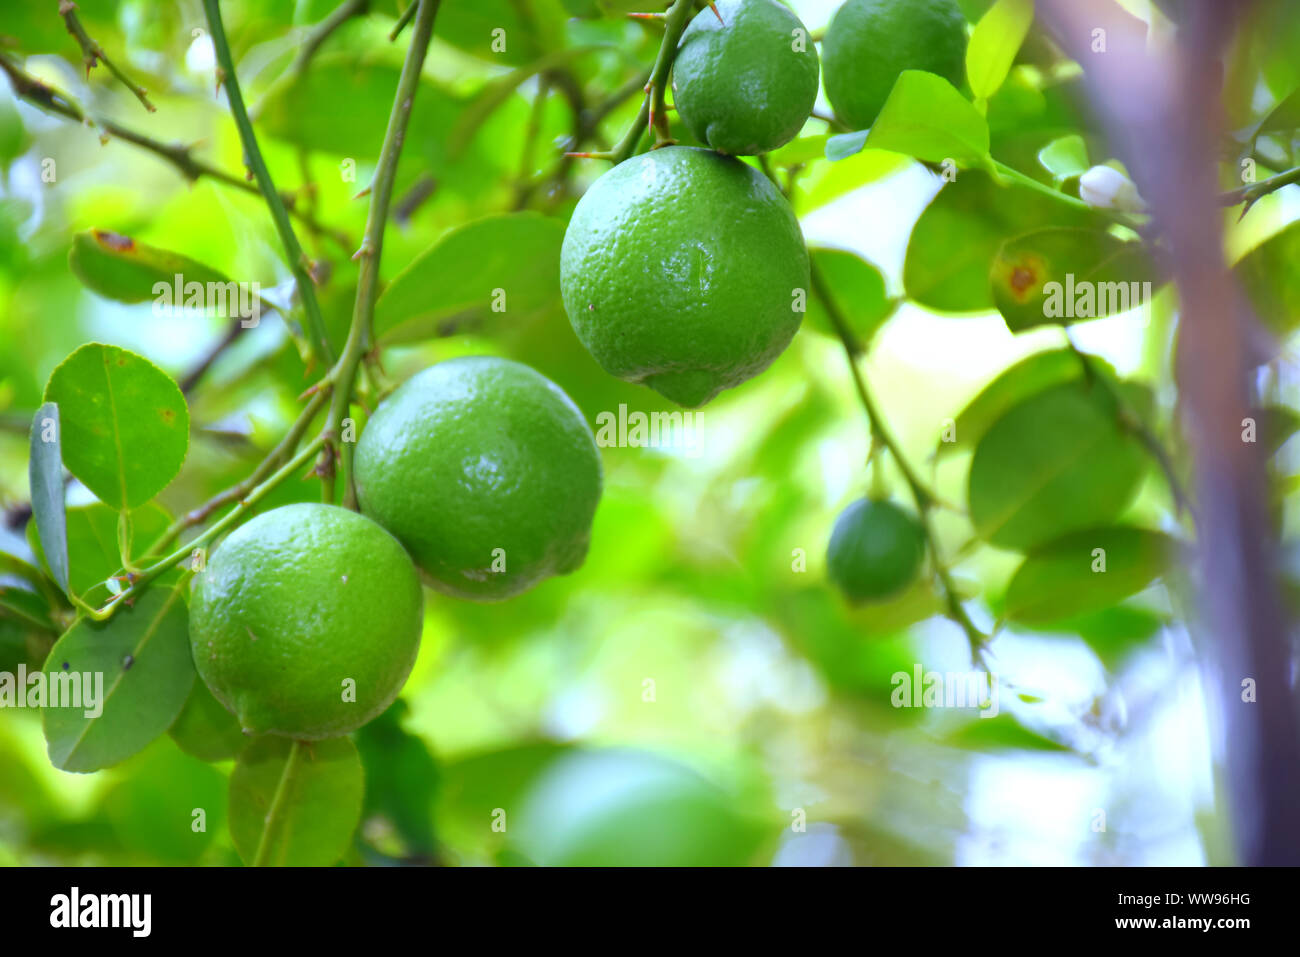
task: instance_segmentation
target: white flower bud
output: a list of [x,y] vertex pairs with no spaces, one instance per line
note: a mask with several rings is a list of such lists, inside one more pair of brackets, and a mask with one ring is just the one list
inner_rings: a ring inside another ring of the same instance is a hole
[[1080,198],[1089,205],[1096,208],[1113,209],[1133,213],[1145,212],[1146,205],[1133,182],[1120,172],[1108,166],[1100,165],[1089,169],[1080,177],[1079,184]]

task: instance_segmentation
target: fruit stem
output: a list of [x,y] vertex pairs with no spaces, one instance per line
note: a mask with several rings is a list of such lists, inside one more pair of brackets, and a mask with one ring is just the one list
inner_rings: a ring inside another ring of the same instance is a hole
[[[943,590],[949,618],[962,628],[970,645],[973,659],[980,659],[988,638],[975,624],[966,610],[951,574],[942,556],[930,513],[938,500],[919,477],[889,429],[858,367],[857,361],[864,351],[838,304],[829,293],[829,288],[817,265],[814,261],[810,269],[812,292],[822,303],[844,348],[853,382],[867,417],[873,449],[878,445],[888,450],[905,482],[915,503],[920,523],[926,538],[934,570]],[[878,470],[880,466],[878,460],[873,467]]]
[[270,805],[263,820],[263,827],[251,867],[266,867],[272,844],[270,837],[274,829],[279,826],[279,817],[303,748],[301,741],[293,740],[283,769]]
[[239,86],[232,54],[224,29],[218,0],[202,0],[218,63],[219,76],[223,77],[232,116],[239,131],[247,164],[253,173],[260,191],[265,199],[278,233],[306,315],[306,331],[314,358],[323,366],[327,367],[335,360],[325,332],[325,324],[315,293],[315,286],[308,267],[308,261],[298,241],[281,195],[276,189],[257,142]]
[[[323,473],[328,500],[333,501],[333,464],[332,443],[339,439],[352,400],[358,366],[370,346],[383,240],[398,164],[429,43],[441,0],[418,0],[419,7],[415,15],[412,38],[402,69],[371,189],[369,210],[361,250],[355,306],[343,354],[331,373],[333,392],[329,415],[326,425],[327,450]],[[342,452],[346,486],[344,502],[355,503],[350,447]]]
[[190,557],[197,549],[206,547],[219,535],[242,519],[253,507],[315,456],[324,445],[325,437],[322,433],[305,446],[289,462],[243,497],[235,508],[197,537],[139,573],[129,587],[120,592],[110,603],[97,611],[87,613],[97,621],[107,620],[128,599],[132,600],[146,586],[161,575]]

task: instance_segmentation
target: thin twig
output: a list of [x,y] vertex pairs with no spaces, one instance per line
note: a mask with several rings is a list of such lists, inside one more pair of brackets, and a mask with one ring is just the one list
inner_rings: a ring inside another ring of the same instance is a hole
[[416,11],[418,6],[418,0],[413,0],[400,15],[397,22],[389,35],[389,42],[395,42],[397,38],[404,29],[410,22]]
[[102,47],[87,33],[76,12],[76,4],[70,0],[60,0],[59,11],[64,20],[68,31],[77,41],[82,51],[87,78],[97,62],[103,64],[141,103],[150,112],[156,112],[156,107],[149,101],[146,90],[132,80],[106,55]]
[[310,262],[302,251],[282,198],[276,189],[259,147],[242,96],[232,55],[222,21],[219,0],[204,0],[204,7],[218,62],[219,82],[225,81],[230,109],[240,134],[247,162],[265,199],[286,254],[289,268],[295,279],[306,317],[305,330],[315,358],[323,366],[329,366],[335,360],[325,330],[325,323],[316,297]]
[[862,350],[838,304],[833,298],[817,265],[813,263],[811,269],[812,291],[822,303],[834,326],[845,352],[853,382],[867,417],[872,445],[885,448],[890,454],[913,498],[931,557],[933,568],[943,590],[949,617],[962,628],[967,637],[974,660],[981,660],[988,638],[975,624],[964,607],[960,594],[939,549],[938,538],[932,522],[931,511],[938,499],[918,476],[889,429],[857,365]]
[[[333,498],[333,461],[330,443],[340,438],[344,419],[350,406],[358,365],[370,345],[384,234],[399,160],[439,6],[441,0],[418,0],[411,42],[404,62],[370,192],[370,204],[363,241],[354,258],[359,260],[357,295],[353,315],[343,353],[331,374],[333,393],[326,429],[327,442],[322,471],[326,493]],[[351,463],[352,443],[343,442],[340,449],[345,475],[345,504],[356,501]]]
[[1294,167],[1258,182],[1251,183],[1222,194],[1219,198],[1220,204],[1226,207],[1234,206],[1240,203],[1245,204],[1241,214],[1241,218],[1263,197],[1285,186],[1300,182],[1300,167]]
[[[97,124],[103,133],[149,152],[168,162],[188,181],[194,182],[202,178],[208,178],[255,196],[261,195],[257,186],[240,177],[193,158],[192,148],[184,145],[164,143],[108,120],[103,120]],[[65,95],[25,72],[5,56],[0,55],[0,69],[7,75],[15,94],[22,99],[46,111],[92,128],[97,125],[84,111]],[[347,235],[322,224],[311,215],[295,209],[290,203],[290,214],[314,234],[327,236],[341,248],[350,249],[351,243]]]

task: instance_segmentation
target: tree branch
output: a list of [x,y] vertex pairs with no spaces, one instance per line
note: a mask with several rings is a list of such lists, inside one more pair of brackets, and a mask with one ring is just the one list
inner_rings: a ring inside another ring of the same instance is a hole
[[59,11],[65,22],[67,30],[77,41],[82,51],[87,77],[97,62],[102,63],[141,103],[151,113],[156,111],[156,107],[149,101],[145,89],[133,81],[111,60],[107,56],[100,45],[89,36],[76,13],[76,4],[70,0],[60,0]]
[[295,279],[307,319],[306,332],[316,360],[323,366],[328,366],[335,360],[326,335],[324,320],[315,293],[314,281],[310,271],[310,262],[304,254],[295,234],[281,196],[276,190],[256,140],[239,85],[233,58],[222,22],[219,0],[204,0],[204,6],[219,66],[218,71],[219,82],[226,82],[228,102],[242,141],[247,162],[266,201],[287,256],[289,268]]

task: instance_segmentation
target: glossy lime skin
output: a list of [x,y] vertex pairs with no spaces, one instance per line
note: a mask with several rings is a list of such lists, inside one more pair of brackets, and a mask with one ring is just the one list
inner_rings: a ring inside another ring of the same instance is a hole
[[795,138],[811,113],[818,90],[819,66],[816,48],[799,18],[775,0],[718,0],[717,7],[721,20],[708,8],[697,14],[683,35],[673,67],[674,101],[681,119],[698,140],[725,154],[750,155],[771,151]]
[[960,88],[965,75],[966,21],[955,0],[847,0],[830,22],[822,46],[824,82],[827,96],[838,117],[854,130],[866,129],[873,123],[901,71],[908,69],[924,70],[942,76]]
[[[309,741],[348,733],[376,717],[396,699],[416,659],[422,627],[423,598],[416,568],[397,540],[373,521],[357,513],[331,505],[306,503],[283,506],[259,515],[230,534],[211,555],[204,570],[195,576],[190,611],[190,638],[196,669],[216,698],[237,717],[246,734],[271,733]],[[345,681],[355,682],[355,701],[345,700]]]
[[925,535],[919,523],[912,514],[887,501],[863,499],[850,504],[835,521],[827,552],[828,575],[852,603],[882,601],[898,594],[916,579],[926,548]]
[[564,305],[577,336],[605,370],[618,378],[647,385],[682,406],[696,407],[764,370],[786,348],[799,327],[809,282],[809,258],[799,226],[787,201],[763,174],[736,159],[698,148],[668,147],[631,158],[603,174],[579,201],[566,231],[561,254],[561,283]]
[[407,381],[380,405],[359,438],[354,463],[358,495],[363,511],[389,530],[405,545],[434,588],[459,598],[496,602],[517,595],[551,576],[572,572],[582,564],[588,549],[591,524],[602,490],[602,469],[593,433],[576,405],[555,383],[526,365],[494,356],[454,358],[431,366]]

